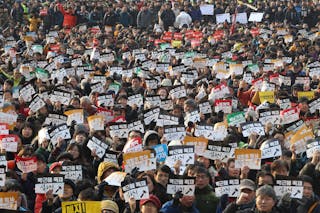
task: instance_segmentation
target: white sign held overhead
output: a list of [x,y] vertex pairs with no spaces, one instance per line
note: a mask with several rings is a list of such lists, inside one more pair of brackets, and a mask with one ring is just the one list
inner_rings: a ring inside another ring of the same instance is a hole
[[224,23],[226,20],[229,24],[231,22],[230,13],[225,13],[223,14],[217,14],[216,17],[216,22],[217,24],[222,23]]
[[212,4],[202,4],[204,5],[200,5],[201,14],[204,15],[213,15],[214,13],[214,5]]
[[264,13],[255,12],[251,12],[249,18],[249,22],[261,22],[263,18]]

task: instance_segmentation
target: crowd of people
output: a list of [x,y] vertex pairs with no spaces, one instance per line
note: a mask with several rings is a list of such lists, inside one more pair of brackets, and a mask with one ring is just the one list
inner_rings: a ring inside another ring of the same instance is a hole
[[[0,5],[1,48],[0,69],[0,139],[1,144],[0,181],[0,211],[48,213],[55,212],[134,212],[151,213],[155,212],[230,213],[313,213],[320,212],[320,139],[319,116],[320,100],[320,3],[314,0],[262,0],[163,1],[122,0],[98,1],[71,1],[1,0]],[[262,20],[256,17],[263,13]]]

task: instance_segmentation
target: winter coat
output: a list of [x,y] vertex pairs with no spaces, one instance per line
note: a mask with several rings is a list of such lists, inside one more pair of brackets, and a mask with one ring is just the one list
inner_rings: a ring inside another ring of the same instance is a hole
[[181,204],[175,205],[174,206],[173,200],[172,200],[165,203],[160,210],[160,213],[182,213],[186,212],[193,213],[200,213],[200,212],[196,207],[194,203],[191,208],[186,208],[180,205]]
[[195,190],[196,206],[198,210],[202,213],[211,213],[213,209],[216,209],[218,204],[219,199],[216,197],[213,191],[213,188],[209,185],[206,186],[206,187],[202,189],[196,188]]
[[139,12],[137,18],[137,27],[140,28],[144,29],[150,27],[151,27],[152,23],[153,15],[149,10],[144,10],[143,12],[143,10]]

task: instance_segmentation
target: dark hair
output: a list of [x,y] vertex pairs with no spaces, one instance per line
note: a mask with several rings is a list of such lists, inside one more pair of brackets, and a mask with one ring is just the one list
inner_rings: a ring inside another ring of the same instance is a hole
[[162,165],[157,169],[155,174],[157,174],[159,171],[169,174],[170,177],[172,174],[172,172],[169,166],[165,165]]
[[271,173],[275,171],[281,169],[279,168],[283,168],[287,169],[288,172],[289,170],[289,166],[287,162],[283,160],[278,159],[274,161],[271,165]]
[[97,200],[97,196],[95,190],[92,188],[87,188],[83,190],[79,193],[78,198],[82,200],[80,201],[93,201]]
[[270,176],[272,178],[272,182],[274,186],[275,180],[273,176],[270,172],[265,171],[261,171],[257,173],[256,180],[256,185],[260,184],[259,183],[259,178],[262,177]]
[[310,176],[306,175],[299,176],[299,178],[304,182],[310,183],[314,189],[314,182],[312,178]]

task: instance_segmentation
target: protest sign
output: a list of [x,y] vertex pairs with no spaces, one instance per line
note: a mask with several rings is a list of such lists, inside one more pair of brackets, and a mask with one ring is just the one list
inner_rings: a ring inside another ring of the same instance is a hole
[[103,158],[103,161],[106,162],[111,162],[117,165],[118,165],[118,155],[119,153],[114,151],[108,150],[107,149]]
[[194,135],[197,137],[203,136],[204,137],[207,139],[212,140],[214,139],[214,128],[213,126],[205,125],[196,125]]
[[128,137],[128,127],[127,123],[119,123],[117,124],[113,124],[109,126],[110,130],[110,135],[113,139],[113,137],[126,138]]
[[117,171],[112,173],[108,176],[108,177],[104,179],[104,182],[108,183],[108,185],[113,186],[119,186],[120,188],[121,184],[121,181],[122,183],[125,178],[127,174],[128,173],[122,172]]
[[147,150],[143,151],[126,153],[123,154],[123,163],[125,168],[125,172],[130,173],[134,168],[138,168],[140,172],[154,170],[152,169],[156,169],[156,158],[150,150]]
[[307,143],[306,145],[307,151],[306,149],[307,158],[312,158],[312,157],[315,152],[319,152],[320,150],[320,138],[316,138],[314,139],[310,139],[305,143]]
[[124,154],[125,153],[134,152],[142,151],[143,147],[142,149],[142,139],[140,137],[136,137],[134,138],[130,138],[132,139],[128,140],[123,149]]
[[18,196],[19,196],[18,192],[0,192],[0,209],[5,212],[5,210],[3,209],[10,210],[17,210],[18,206]]
[[215,189],[215,193],[217,197],[221,197],[223,195],[227,194],[229,198],[230,197],[238,197],[240,194],[240,189],[239,191],[240,185],[240,180],[238,179],[230,179],[228,180],[216,181],[215,184],[216,185]]
[[226,22],[230,23],[231,22],[230,19],[230,13],[225,13],[221,14],[217,14],[216,17],[216,22],[217,24]]
[[6,178],[6,166],[0,165],[0,187],[1,187],[5,186]]
[[9,133],[9,125],[5,123],[0,123],[0,135],[8,135]]
[[214,5],[212,4],[201,4],[200,6],[200,10],[202,15],[210,15],[210,16],[214,14]]
[[222,111],[227,114],[227,113],[231,113],[232,111],[232,100],[224,100],[218,99],[220,100],[215,100],[214,105],[214,109],[217,114],[220,111]]
[[183,195],[188,196],[193,196],[195,191],[195,179],[193,178],[190,178],[186,179],[169,179],[167,187],[167,193],[173,195],[177,193],[177,192],[181,192]]
[[82,180],[83,176],[83,170],[82,165],[62,165],[62,169],[60,173],[60,174],[64,175],[65,180],[66,179],[70,179],[74,181]]
[[280,110],[275,109],[275,110],[262,109],[258,111],[259,113],[259,122],[260,122],[264,125],[266,125],[268,123],[275,124],[279,124],[281,123],[280,114]]
[[69,110],[64,112],[64,114],[68,116],[67,123],[68,126],[70,126],[72,121],[74,120],[78,124],[83,124],[84,122],[84,113],[83,109],[75,109],[73,110]]
[[20,170],[24,173],[27,173],[32,172],[37,170],[37,158],[35,157],[22,157],[16,156],[16,164],[19,170]]
[[104,126],[104,117],[101,115],[93,115],[88,117],[87,118],[88,124],[91,131],[100,131],[105,129]]
[[173,140],[177,140],[182,141],[186,135],[186,131],[184,126],[180,125],[182,126],[165,126],[164,129],[164,133],[163,137],[165,137],[168,142],[172,141]]
[[160,113],[157,120],[156,121],[156,126],[163,127],[165,125],[178,125],[179,123],[179,118],[175,116],[164,114]]
[[93,136],[89,139],[89,140],[87,144],[87,146],[92,152],[95,151],[95,153],[101,160],[105,154],[105,153],[109,146],[104,142]]
[[165,144],[159,144],[155,146],[153,146],[154,151],[156,152],[156,156],[157,162],[164,162],[166,158],[168,155],[168,146]]
[[157,121],[158,118],[160,113],[160,108],[152,108],[154,109],[150,109],[144,112],[144,123],[145,125],[149,125],[152,122]]
[[61,205],[62,213],[80,213],[97,212],[101,212],[101,201],[65,201],[61,203]]
[[194,146],[195,148],[195,154],[200,155],[198,156],[203,156],[205,151],[208,144],[208,139],[207,139],[203,137],[194,137],[187,135],[184,137],[183,144],[185,145]]
[[265,135],[264,127],[261,122],[248,122],[240,124],[241,129],[243,137],[249,137],[252,133],[256,133],[258,135]]
[[32,98],[32,100],[29,106],[29,107],[32,112],[36,112],[40,109],[46,105],[46,104],[43,99],[38,96],[40,95],[34,95]]
[[288,109],[282,110],[280,113],[281,120],[281,124],[288,124],[298,120],[300,116],[299,113],[300,113],[298,108],[290,108]]
[[13,134],[8,134],[10,135],[0,135],[1,150],[2,149],[3,149],[7,152],[15,152],[13,153],[17,152],[18,144],[18,140],[19,140],[18,136]]
[[236,113],[228,114],[227,117],[227,121],[229,126],[237,126],[237,127],[241,124],[246,122],[245,115],[245,113],[243,112],[234,112]]
[[320,98],[311,100],[308,102],[309,110],[311,113],[315,113],[316,111],[320,109]]
[[277,139],[270,139],[262,143],[261,147],[260,145],[260,149],[262,152],[262,157],[260,158],[265,159],[278,157],[282,155],[282,150],[281,145]]
[[222,143],[217,142],[211,143],[213,142],[209,142],[205,151],[204,154],[205,157],[212,160],[222,160],[220,161],[225,162],[234,154],[234,150],[231,146],[227,146],[220,144]]
[[306,99],[311,100],[315,98],[315,92],[313,91],[299,91],[298,93],[298,97],[299,101],[302,97],[308,98]]
[[266,102],[273,103],[275,102],[275,98],[274,91],[263,91],[259,92],[259,94],[260,102],[262,103]]
[[262,154],[261,150],[257,149],[235,149],[235,168],[243,168],[244,166],[248,166],[250,169],[255,170],[260,170],[261,168],[261,160]]
[[36,179],[35,189],[35,193],[40,194],[44,194],[48,192],[49,190],[53,190],[53,194],[55,195],[59,195],[63,194],[64,188],[64,176],[62,175],[55,174],[51,174],[49,175],[37,176]]
[[146,199],[149,198],[149,191],[147,181],[147,179],[145,178],[141,180],[136,182],[130,183],[125,183],[125,181],[121,183],[121,187],[124,194],[124,198],[127,203],[129,202],[130,198],[134,198],[136,200]]
[[314,139],[314,135],[312,129],[311,129],[304,125],[304,126],[299,129],[296,133],[293,134],[290,140],[290,143],[295,145],[296,153],[297,154],[299,154],[306,151],[307,147],[307,141],[310,139]]
[[112,95],[102,95],[104,94],[100,95],[97,98],[97,105],[100,106],[106,107],[113,106],[114,106],[114,99]]
[[277,176],[276,179],[276,183],[274,186],[274,188],[276,195],[280,197],[288,193],[289,193],[291,198],[296,198],[301,199],[303,195],[303,181],[301,180],[294,179],[290,177],[281,176]]
[[57,126],[62,124],[66,124],[67,122],[67,116],[60,114],[48,114],[48,116],[45,121],[44,123],[48,125],[55,126]]
[[169,146],[168,149],[168,156],[166,159],[165,164],[172,168],[173,168],[177,161],[180,160],[181,162],[180,173],[184,172],[186,166],[190,164],[194,164],[195,158],[195,147],[193,146],[182,145],[179,145],[175,146]]
[[208,102],[202,102],[204,103],[199,103],[199,109],[200,113],[205,114],[210,114],[212,113],[212,109],[210,103]]
[[55,126],[49,129],[48,132],[48,133],[50,137],[50,141],[53,145],[54,147],[58,142],[59,140],[64,139],[71,139],[71,135],[69,129],[66,124],[60,124],[62,125]]
[[264,13],[258,12],[251,12],[249,18],[249,20],[247,21],[252,22],[261,22],[263,18]]
[[142,106],[143,104],[143,98],[141,94],[138,94],[134,95],[128,97],[127,105],[131,106],[131,107],[135,105],[138,107]]

